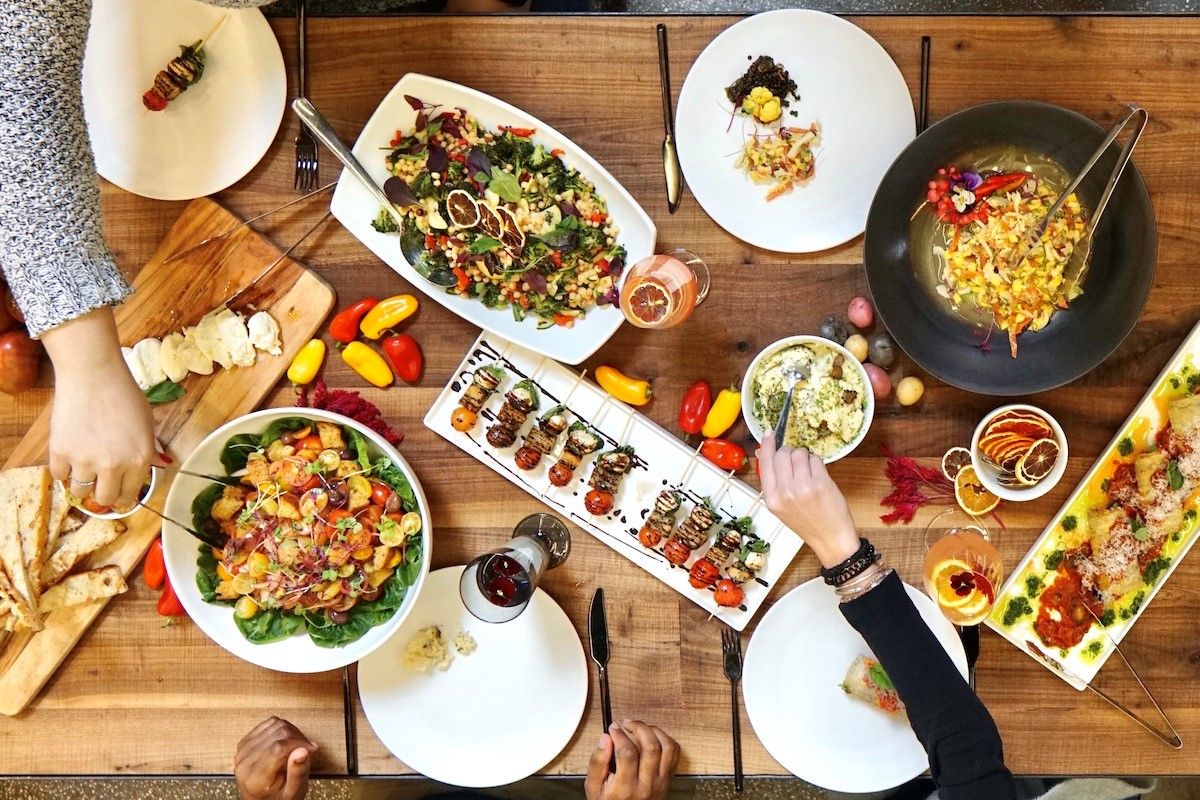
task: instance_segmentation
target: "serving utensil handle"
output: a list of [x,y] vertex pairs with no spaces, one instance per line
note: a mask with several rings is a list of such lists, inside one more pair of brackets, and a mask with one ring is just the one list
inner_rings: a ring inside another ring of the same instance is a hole
[[744,777],[743,772],[740,721],[740,717],[738,701],[738,681],[731,681],[732,711],[732,735],[734,774],[734,783],[735,791],[740,792],[744,790]]
[[786,437],[787,426],[787,422],[790,415],[790,408],[792,404],[792,398],[795,388],[794,382],[789,388],[774,431],[775,444],[777,449],[782,448]]
[[[610,689],[607,668],[599,665],[598,672],[602,716],[603,732],[607,734],[613,722],[611,706]],[[615,746],[610,760],[609,769],[615,775],[616,769]]]

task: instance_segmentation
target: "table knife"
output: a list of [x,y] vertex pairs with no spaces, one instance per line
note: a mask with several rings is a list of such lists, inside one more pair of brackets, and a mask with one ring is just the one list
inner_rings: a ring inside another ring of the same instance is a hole
[[979,640],[979,625],[974,625],[959,627],[960,639],[963,645],[967,661],[968,671],[968,682],[971,689],[975,689],[976,665],[979,654],[980,645]]
[[680,203],[682,188],[682,174],[677,155],[671,98],[671,87],[667,46],[667,34],[666,25],[659,23],[657,27],[657,34],[664,123],[663,160],[669,213],[674,214]]
[[[607,667],[609,659],[609,642],[603,588],[597,588],[592,599],[589,615],[589,634],[590,654],[598,669],[603,727],[604,733],[608,733],[613,721],[612,716],[610,691]],[[615,773],[615,752],[609,770]]]

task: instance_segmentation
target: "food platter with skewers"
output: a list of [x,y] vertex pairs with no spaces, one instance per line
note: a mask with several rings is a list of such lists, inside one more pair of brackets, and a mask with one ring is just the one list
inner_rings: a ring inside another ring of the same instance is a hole
[[758,492],[698,456],[698,452],[632,408],[617,401],[579,373],[507,341],[484,334],[478,338],[425,417],[424,424],[734,628],[743,630],[804,542],[769,511]]

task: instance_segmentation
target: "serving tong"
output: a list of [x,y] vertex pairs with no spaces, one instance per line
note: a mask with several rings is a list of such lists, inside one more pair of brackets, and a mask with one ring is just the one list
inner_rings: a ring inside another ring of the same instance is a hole
[[1135,123],[1130,137],[1119,153],[1105,188],[1086,227],[1081,241],[1077,243],[1063,271],[1063,288],[1059,300],[1069,300],[1078,290],[1086,273],[1092,245],[1093,234],[1109,200],[1148,122],[1148,113],[1139,106],[1131,103],[1129,113],[1110,128],[1104,139],[1074,178],[1062,192],[1036,225],[1027,234],[1017,257],[1012,263],[1010,268],[1015,268],[1026,260],[1038,244],[1052,220],[1071,194],[1075,192],[1091,170],[1107,151],[1109,147],[1130,124]]

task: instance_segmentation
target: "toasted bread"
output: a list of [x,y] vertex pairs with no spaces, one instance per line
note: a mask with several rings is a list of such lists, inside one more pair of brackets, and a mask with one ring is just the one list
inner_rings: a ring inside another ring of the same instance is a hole
[[55,585],[89,556],[118,538],[125,529],[124,525],[118,521],[95,518],[90,518],[81,527],[62,536],[56,549],[43,566],[39,576],[41,587],[46,588]]
[[56,585],[47,590],[41,598],[41,610],[46,613],[123,593],[128,590],[120,567],[110,565],[86,572],[69,576]]
[[25,470],[8,470],[0,473],[0,564],[12,589],[15,615],[25,626],[37,630],[41,630],[41,615],[37,605],[38,593],[35,582],[29,575],[23,550],[22,538],[18,522],[21,501],[28,488],[20,483],[29,476],[20,474]]
[[48,538],[52,478],[46,466],[36,466],[8,470],[16,474],[19,489],[18,518],[26,569],[34,589],[38,589],[36,578],[46,557],[46,549]]
[[45,550],[46,558],[56,550],[58,541],[65,531],[71,507],[67,500],[66,491],[61,482],[52,479],[47,540]]

